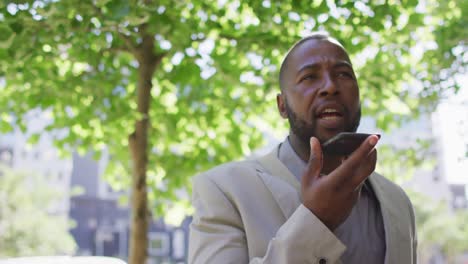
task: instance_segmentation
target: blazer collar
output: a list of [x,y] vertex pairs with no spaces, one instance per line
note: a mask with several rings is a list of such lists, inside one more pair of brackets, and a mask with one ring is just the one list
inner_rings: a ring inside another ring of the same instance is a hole
[[385,263],[402,263],[400,258],[401,252],[405,252],[409,250],[405,246],[405,237],[401,222],[402,222],[400,203],[392,198],[396,194],[392,194],[392,190],[384,186],[385,183],[383,177],[374,172],[369,178],[370,183],[379,202],[384,225],[386,242],[386,250]]
[[[271,192],[276,202],[279,206],[285,218],[289,218],[301,202],[300,191],[300,184],[297,179],[277,157],[278,153],[278,148],[276,148],[268,154],[257,159],[261,166],[261,168],[256,170],[259,176]],[[283,182],[289,183],[286,186]]]

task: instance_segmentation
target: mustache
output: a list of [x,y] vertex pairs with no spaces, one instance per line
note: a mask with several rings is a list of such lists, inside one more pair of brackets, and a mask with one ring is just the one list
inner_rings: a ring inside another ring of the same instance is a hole
[[[286,100],[285,106],[290,127],[290,131],[297,135],[302,142],[307,145],[309,141],[310,137],[315,136],[316,124],[317,119],[311,114],[311,120],[306,120],[299,117],[296,112],[294,112]],[[348,119],[343,132],[356,132],[360,124],[361,116],[362,112],[360,103],[357,112]],[[346,108],[346,112],[349,113],[349,112]],[[320,137],[318,141],[321,141]]]

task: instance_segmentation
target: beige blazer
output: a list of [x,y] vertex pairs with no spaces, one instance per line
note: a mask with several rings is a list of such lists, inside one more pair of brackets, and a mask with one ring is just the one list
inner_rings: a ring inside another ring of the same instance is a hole
[[[264,263],[292,264],[297,263],[341,263],[340,258],[346,248],[330,230],[301,203],[300,190],[300,183],[278,159],[277,150],[259,159],[224,164],[194,177],[192,202],[195,209],[194,217],[190,227],[188,262],[193,264]],[[401,188],[374,172],[369,179],[380,205],[384,223],[386,241],[386,250],[385,263],[390,264],[416,263],[416,235],[413,209],[409,200]]]

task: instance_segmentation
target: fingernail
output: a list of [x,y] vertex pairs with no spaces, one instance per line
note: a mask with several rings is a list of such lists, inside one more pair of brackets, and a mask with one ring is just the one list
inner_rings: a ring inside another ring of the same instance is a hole
[[371,139],[369,140],[369,144],[372,146],[376,145],[378,140],[376,136],[371,136]]

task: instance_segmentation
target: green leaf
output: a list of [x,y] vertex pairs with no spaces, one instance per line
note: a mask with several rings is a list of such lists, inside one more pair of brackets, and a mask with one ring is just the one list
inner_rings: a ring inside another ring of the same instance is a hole
[[128,1],[124,0],[115,0],[107,2],[106,6],[108,9],[108,11],[112,20],[119,20],[123,18],[129,14],[130,12],[130,5]]
[[41,136],[41,134],[34,134],[30,136],[28,140],[28,143],[33,144],[33,145],[38,143],[39,140]]
[[0,48],[4,49],[8,49],[11,46],[16,35],[16,34],[11,28],[4,24],[0,24]]

